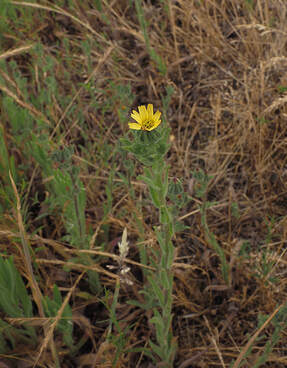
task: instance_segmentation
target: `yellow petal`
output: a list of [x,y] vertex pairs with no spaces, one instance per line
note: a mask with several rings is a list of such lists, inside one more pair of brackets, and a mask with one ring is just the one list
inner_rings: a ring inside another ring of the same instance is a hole
[[130,129],[139,130],[141,130],[141,125],[140,124],[131,122],[132,123],[128,123]]
[[155,120],[154,128],[156,128],[161,124],[161,120],[157,120],[156,122]]
[[134,110],[133,109],[133,114],[132,112],[131,117],[135,120],[140,124],[141,124],[141,119],[139,113]]
[[153,116],[153,105],[152,104],[148,104],[147,111],[149,119],[150,118],[154,117]]
[[147,119],[147,111],[145,106],[143,105],[138,107],[140,118],[141,116],[142,121]]
[[158,120],[154,122],[154,123],[150,128],[146,128],[146,130],[150,131],[156,128],[160,125],[161,121],[162,120]]
[[160,119],[161,113],[160,111],[157,111],[154,115],[153,119],[156,121]]

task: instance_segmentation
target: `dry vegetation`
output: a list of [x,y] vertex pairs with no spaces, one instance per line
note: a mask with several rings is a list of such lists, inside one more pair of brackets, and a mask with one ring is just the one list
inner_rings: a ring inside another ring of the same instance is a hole
[[[0,101],[1,117],[8,151],[14,158],[22,179],[27,181],[27,187],[16,186],[29,216],[20,220],[16,207],[3,209],[0,227],[2,254],[13,254],[16,266],[25,280],[30,278],[24,264],[19,232],[23,220],[27,239],[32,244],[37,286],[43,295],[50,295],[54,284],[58,285],[64,299],[73,309],[74,339],[76,343],[83,339],[83,345],[72,358],[51,325],[46,325],[37,319],[37,291],[32,292],[36,314],[32,325],[37,326],[38,346],[19,345],[7,355],[0,355],[0,367],[29,367],[36,363],[40,367],[53,367],[53,348],[58,352],[62,367],[110,367],[117,351],[115,346],[106,340],[109,324],[109,312],[102,302],[111,303],[118,272],[106,266],[118,264],[114,258],[123,229],[127,227],[130,246],[129,261],[139,262],[138,246],[157,247],[153,230],[157,216],[147,197],[147,189],[133,176],[131,180],[135,195],[128,190],[117,173],[126,174],[125,159],[115,149],[119,138],[127,132],[130,109],[142,104],[153,103],[159,110],[168,85],[174,90],[167,111],[167,119],[171,127],[171,148],[169,152],[170,176],[180,178],[187,193],[193,198],[180,213],[186,228],[173,239],[176,247],[173,320],[173,333],[179,343],[174,367],[198,368],[229,367],[232,360],[236,361],[234,367],[252,368],[275,332],[274,318],[259,324],[259,315],[277,316],[279,306],[286,301],[286,266],[287,158],[286,154],[287,132],[287,2],[278,0],[203,0],[142,0],[142,7],[147,24],[149,45],[166,65],[166,72],[161,73],[156,61],[152,60],[133,1],[54,0],[29,3],[13,2],[17,9],[17,18],[9,18],[7,32],[2,30],[0,59],[1,97],[7,96],[32,117],[46,122],[46,134],[52,147],[75,145],[73,164],[81,169],[80,176],[87,192],[86,225],[91,233],[90,246],[96,256],[94,267],[98,272],[101,284],[110,294],[105,300],[103,291],[93,295],[89,289],[84,265],[71,266],[69,273],[62,268],[79,250],[62,239],[66,231],[61,217],[54,212],[45,217],[38,216],[47,211],[43,204],[48,195],[45,185],[49,178],[44,179],[38,164],[25,152],[28,135],[19,141],[13,134],[7,114]],[[134,284],[121,286],[116,313],[122,328],[130,327],[117,361],[116,367],[153,367],[151,360],[131,348],[144,347],[153,332],[149,312],[126,303],[128,299],[142,300],[139,291],[143,288],[142,265],[132,262],[130,276]],[[195,197],[195,184],[192,172],[201,169],[212,177],[206,199],[214,203],[207,213],[208,224],[226,255],[230,267],[231,285],[225,286],[218,257],[206,239],[198,207],[200,200]],[[286,333],[282,328],[279,341],[261,367],[283,368],[287,366]],[[35,102],[39,90],[46,89],[51,72],[55,78],[57,91],[41,106]],[[17,64],[21,78],[25,78],[26,94],[11,66],[11,61]],[[118,86],[129,86],[133,96],[127,101]],[[244,362],[240,353],[252,343],[252,352]],[[54,60],[53,69],[41,70],[48,57]],[[141,172],[141,165],[137,163],[135,174]],[[35,47],[36,43],[43,45],[41,52]],[[21,324],[16,318],[8,322]]]

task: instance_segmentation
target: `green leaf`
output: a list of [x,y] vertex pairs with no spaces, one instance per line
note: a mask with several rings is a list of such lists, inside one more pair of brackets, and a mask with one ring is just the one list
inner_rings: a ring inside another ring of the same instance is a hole
[[157,191],[160,191],[161,188],[150,178],[146,176],[142,175],[139,175],[137,178],[137,180],[141,180],[145,182],[149,187],[150,188],[151,188]]
[[164,352],[162,350],[161,346],[157,345],[150,340],[149,343],[153,351],[163,360],[164,358]]
[[163,224],[170,224],[168,223],[172,222],[172,218],[169,210],[167,207],[161,206],[160,209],[160,223]]
[[172,278],[167,272],[165,269],[163,269],[160,271],[160,275],[161,283],[162,287],[166,290],[170,290],[172,287]]
[[[56,329],[62,333],[64,342],[66,345],[71,347],[73,343],[73,337],[72,335],[73,331],[72,316],[72,312],[71,308],[68,303],[64,309],[61,318],[58,323]],[[53,295],[54,299],[52,301],[47,295],[43,300],[43,304],[46,316],[49,317],[55,317],[62,305],[62,297],[57,285],[54,285],[53,290]]]
[[160,288],[160,287],[156,281],[151,277],[153,276],[148,276],[148,279],[153,290],[153,291],[157,298],[162,309],[165,305],[165,300],[163,292]]
[[159,195],[158,191],[155,190],[151,187],[149,187],[150,194],[152,201],[155,206],[155,207],[160,208],[162,204],[162,202]]

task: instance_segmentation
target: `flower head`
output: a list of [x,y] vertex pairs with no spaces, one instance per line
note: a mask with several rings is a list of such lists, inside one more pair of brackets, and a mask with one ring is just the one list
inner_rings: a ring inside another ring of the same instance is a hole
[[131,115],[131,117],[137,122],[131,122],[129,123],[129,127],[130,129],[139,130],[143,130],[150,131],[158,127],[161,122],[160,117],[162,112],[158,111],[154,114],[153,111],[153,106],[152,104],[148,104],[147,108],[143,105],[138,107],[138,112],[134,110],[133,111]]

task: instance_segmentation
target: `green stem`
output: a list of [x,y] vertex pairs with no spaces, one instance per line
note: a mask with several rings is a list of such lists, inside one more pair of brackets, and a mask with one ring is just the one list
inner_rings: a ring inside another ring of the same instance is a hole
[[[162,240],[161,248],[160,260],[158,272],[158,277],[159,283],[163,296],[165,302],[163,307],[161,307],[160,315],[162,320],[163,332],[163,337],[162,341],[158,341],[162,351],[162,359],[168,368],[173,366],[173,362],[175,347],[172,341],[171,323],[172,321],[172,302],[173,280],[172,266],[174,254],[174,247],[172,242],[173,230],[172,215],[168,206],[167,207],[166,194],[164,188],[164,183],[166,178],[162,179],[163,172],[161,169],[154,173],[158,184],[161,183],[158,193],[161,198],[161,206],[159,210],[161,214],[162,228]],[[166,171],[164,175],[168,175]],[[162,166],[164,166],[164,161]]]

